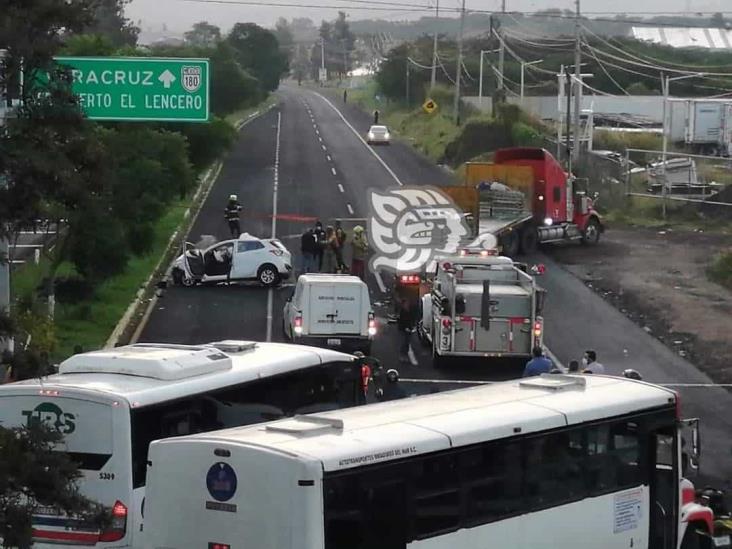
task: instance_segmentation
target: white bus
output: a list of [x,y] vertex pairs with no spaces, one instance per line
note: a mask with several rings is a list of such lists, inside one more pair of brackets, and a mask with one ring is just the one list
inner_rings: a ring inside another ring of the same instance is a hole
[[80,487],[85,496],[112,509],[114,519],[108,531],[87,530],[50,510],[34,517],[35,547],[57,546],[142,547],[147,455],[149,443],[153,440],[272,420],[292,415],[352,406],[364,403],[360,365],[355,357],[330,350],[284,344],[225,341],[197,346],[141,344],[76,355],[61,363],[58,375],[0,386],[0,425],[7,427],[26,425],[38,420],[52,425],[64,435],[63,449],[78,461],[83,474]]
[[550,549],[676,549],[687,531],[710,528],[711,510],[693,502],[693,486],[681,476],[681,451],[676,393],[664,388],[637,381],[606,376],[547,375],[322,414],[290,418],[267,424],[153,442],[150,449],[146,548],[152,549],[405,549],[472,548]]

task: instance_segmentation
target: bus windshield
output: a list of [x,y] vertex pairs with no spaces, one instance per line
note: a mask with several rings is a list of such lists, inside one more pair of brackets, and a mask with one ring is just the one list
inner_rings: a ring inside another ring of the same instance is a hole
[[319,412],[354,406],[365,402],[360,383],[360,370],[356,363],[337,362],[292,372],[159,404],[131,410],[132,463],[133,487],[145,486],[146,463],[148,446],[154,440],[270,421],[294,415]]

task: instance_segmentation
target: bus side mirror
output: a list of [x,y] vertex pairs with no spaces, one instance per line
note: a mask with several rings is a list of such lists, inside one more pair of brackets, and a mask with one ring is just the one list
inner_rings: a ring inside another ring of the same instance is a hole
[[682,437],[682,440],[691,440],[690,447],[686,448],[682,443],[682,453],[688,463],[688,467],[695,472],[699,471],[700,463],[701,445],[699,429],[699,418],[692,418],[681,420],[682,429],[684,433],[688,433],[689,437]]

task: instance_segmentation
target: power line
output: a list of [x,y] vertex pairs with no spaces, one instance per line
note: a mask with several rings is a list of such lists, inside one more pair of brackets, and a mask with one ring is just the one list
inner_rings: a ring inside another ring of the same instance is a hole
[[284,2],[279,2],[248,0],[175,0],[179,2],[206,4],[237,5],[246,5],[270,7],[288,7],[318,9],[327,9],[334,10],[346,8],[350,10],[378,11],[397,12],[407,13],[414,12],[431,11],[426,7],[419,7],[412,4],[406,4],[394,2],[373,2],[365,0],[335,0],[339,2],[354,2],[370,4],[379,3],[389,6],[406,6],[402,8],[392,7],[356,6],[330,5],[318,4],[307,4]]
[[[613,77],[607,70],[601,61],[597,57],[590,47],[590,53],[597,63],[600,68],[615,86],[626,95],[630,95],[625,88],[622,87]],[[587,45],[586,41],[583,40],[583,44]]]

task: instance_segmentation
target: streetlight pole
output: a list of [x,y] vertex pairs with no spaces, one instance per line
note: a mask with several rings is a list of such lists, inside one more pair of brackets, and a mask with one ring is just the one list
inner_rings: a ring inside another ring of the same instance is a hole
[[524,70],[526,66],[534,65],[543,62],[543,58],[542,60],[538,60],[530,62],[521,62],[520,67],[521,65],[520,78],[520,98],[523,103],[524,95]]
[[581,67],[581,43],[580,20],[580,0],[575,0],[576,4],[575,25],[575,70],[573,86],[574,92],[574,146],[572,152],[572,159],[574,164],[578,163],[580,151],[580,117],[582,90]]
[[460,19],[460,26],[458,40],[457,65],[456,70],[455,91],[453,112],[454,116],[454,121],[457,126],[460,122],[459,106],[460,104],[460,93],[461,77],[463,58],[463,39],[465,16],[465,9],[466,1],[462,0],[462,3]]
[[438,46],[439,10],[439,0],[436,0],[435,13],[436,19],[433,46],[433,55],[431,75],[431,89],[434,89],[436,85],[436,69],[438,58],[437,54]]
[[667,196],[668,192],[667,185],[667,166],[668,130],[667,126],[668,122],[668,109],[667,105],[669,97],[669,88],[670,82],[686,79],[705,76],[705,73],[694,73],[670,78],[666,75],[662,75],[663,106],[662,111],[662,134],[662,157],[661,161],[662,187],[662,217],[665,221],[667,214]]

